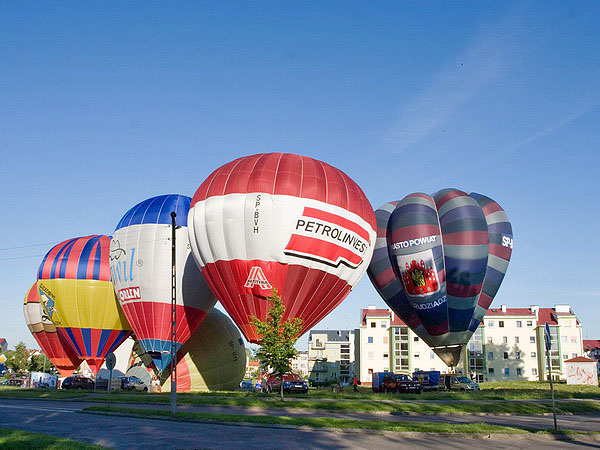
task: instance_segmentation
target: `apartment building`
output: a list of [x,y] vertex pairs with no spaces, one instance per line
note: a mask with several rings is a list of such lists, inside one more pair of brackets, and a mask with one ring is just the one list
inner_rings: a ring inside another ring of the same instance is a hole
[[292,371],[298,374],[302,377],[307,377],[309,373],[308,366],[308,351],[298,351],[297,356],[291,360]]
[[355,348],[354,330],[312,330],[309,335],[308,343],[307,368],[309,376],[309,381],[316,383],[322,383],[333,380],[337,380],[341,383],[347,384],[351,382],[355,372],[354,362]]
[[[481,324],[465,348],[457,370],[480,382],[499,380],[541,380],[547,377],[544,343],[544,332],[545,322],[549,324],[552,338],[551,357],[553,379],[565,379],[564,360],[583,355],[582,326],[568,305],[557,305],[553,308],[543,308],[533,305],[528,308],[508,308],[503,305],[489,310]],[[371,383],[371,373],[388,370],[398,373],[411,373],[417,370],[438,370],[445,373],[448,368],[435,353],[390,310],[371,307],[361,310],[361,326],[356,332],[356,372],[362,383]]]
[[447,371],[447,367],[425,342],[420,339],[408,326],[391,311],[387,309],[378,309],[374,305],[360,311],[360,328],[356,330],[356,373],[362,383],[369,384],[372,380],[372,372],[391,371],[398,373],[411,373],[417,370],[434,370]]

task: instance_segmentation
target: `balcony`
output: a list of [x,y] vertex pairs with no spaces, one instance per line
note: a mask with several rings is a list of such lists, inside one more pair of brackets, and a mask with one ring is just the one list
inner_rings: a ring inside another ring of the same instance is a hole
[[327,361],[327,357],[325,356],[320,356],[317,355],[313,356],[309,356],[308,360],[311,361]]

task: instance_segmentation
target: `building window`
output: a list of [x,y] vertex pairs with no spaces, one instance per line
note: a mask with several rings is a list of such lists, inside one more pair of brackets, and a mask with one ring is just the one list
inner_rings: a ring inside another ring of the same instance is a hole
[[319,381],[319,373],[315,373],[315,380],[318,381]]
[[499,327],[504,327],[504,321],[499,321]]
[[518,344],[519,342],[519,337],[517,336],[515,336],[515,344]]
[[388,338],[389,337],[385,336],[383,338],[383,344],[388,344]]
[[382,328],[386,328],[386,323],[385,321],[381,321],[380,323],[380,327]]
[[487,339],[487,343],[489,344],[493,344],[493,339],[492,337],[488,337]]
[[564,353],[566,354],[561,355],[563,356],[563,360],[569,359],[568,358],[568,354]]
[[400,332],[399,328],[394,328],[394,333],[395,335],[399,335],[400,333]]
[[368,337],[368,343],[371,344],[373,343],[373,337]]
[[535,336],[530,336],[530,343],[535,343],[536,341]]
[[388,353],[384,353],[383,356],[383,358],[388,358],[389,357]]
[[537,373],[537,368],[533,368],[531,369],[532,371],[532,375],[537,376],[538,372]]
[[567,336],[561,336],[561,343],[566,344],[567,342]]
[[489,320],[487,326],[489,327],[493,327],[494,325],[494,321]]
[[494,375],[494,368],[488,368],[488,374],[490,375]]
[[504,375],[506,376],[510,376],[510,369],[508,368],[504,368]]
[[413,339],[414,342],[418,342],[419,341],[419,337],[415,336]]
[[531,358],[536,358],[536,352],[531,352]]
[[395,350],[399,351],[400,349],[400,343],[395,343]]
[[577,342],[577,338],[574,336],[571,337],[571,342],[572,344],[576,344]]
[[507,344],[508,343],[508,339],[505,335],[503,338],[503,343]]
[[505,360],[508,359],[509,356],[507,355],[509,355],[508,352],[504,352],[503,355],[503,357]]
[[376,323],[377,322],[373,321],[371,323],[371,328],[376,328]]
[[577,353],[572,353],[572,358],[576,358],[577,357]]
[[521,368],[517,368],[516,371],[517,376],[522,376],[522,370]]
[[368,369],[368,374],[372,374],[373,373],[373,369],[371,368]]
[[401,363],[401,361],[398,357],[396,360],[395,358],[395,365],[399,367]]
[[532,327],[533,326],[533,322],[531,321],[527,321],[527,325],[528,327]]
[[430,352],[430,359],[434,359],[435,358],[435,354],[434,352]]
[[494,353],[492,352],[488,352],[487,357],[488,360],[490,361],[494,360]]
[[520,351],[516,351],[515,354],[515,359],[519,360],[520,358],[521,360],[521,353]]
[[522,326],[522,321],[516,321],[516,326],[517,328],[521,328]]
[[413,358],[420,358],[420,354],[419,352],[415,352],[413,356],[415,357]]

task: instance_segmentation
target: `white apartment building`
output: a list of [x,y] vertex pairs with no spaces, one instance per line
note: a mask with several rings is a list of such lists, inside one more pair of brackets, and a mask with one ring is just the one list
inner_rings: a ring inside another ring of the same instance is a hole
[[373,305],[361,310],[361,323],[360,328],[356,330],[356,373],[362,383],[370,384],[372,380],[372,372],[392,371],[398,373],[411,373],[417,370],[435,370],[446,371],[448,366],[401,320],[391,311],[387,309],[377,309]]
[[352,381],[355,371],[354,363],[355,347],[354,331],[350,330],[311,330],[308,341],[308,368],[309,380],[315,384],[322,383],[332,380],[337,380],[341,383],[348,384]]
[[[551,352],[552,376],[556,379],[565,379],[563,361],[583,354],[582,326],[568,305],[557,305],[553,308],[543,308],[533,305],[528,308],[508,308],[503,305],[499,308],[490,309],[465,349],[457,370],[470,376],[478,381],[511,380],[541,380],[547,377],[545,353],[543,338],[545,322],[548,322],[553,338]],[[389,371],[400,373],[411,373],[418,370],[438,370],[444,373],[449,369],[434,352],[391,311],[372,306],[361,310],[361,326],[356,332],[356,372],[362,383],[370,383],[372,372]]]
[[309,373],[308,366],[308,351],[298,351],[297,356],[291,360],[292,371],[298,374],[302,377],[307,377]]

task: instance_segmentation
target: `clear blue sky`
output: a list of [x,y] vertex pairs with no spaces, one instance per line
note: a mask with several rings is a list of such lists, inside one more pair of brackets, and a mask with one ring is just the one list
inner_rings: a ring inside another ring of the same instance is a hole
[[[600,2],[427,2],[305,2],[20,2],[0,1],[0,182],[2,201],[0,228],[0,337],[7,337],[11,348],[19,340],[35,346],[22,317],[22,301],[43,255],[54,242],[85,234],[111,234],[123,213],[142,199],[169,192],[191,195],[211,171],[236,157],[260,152],[287,151],[319,158],[345,171],[362,186],[374,207],[416,191],[431,193],[447,186],[487,194],[499,202],[510,215],[516,240],[513,260],[494,304],[514,306],[570,304],[583,322],[585,337],[600,338],[599,243],[598,234],[600,186]],[[359,308],[371,304],[384,306],[366,276],[341,306],[319,324],[319,328],[358,327]]]

